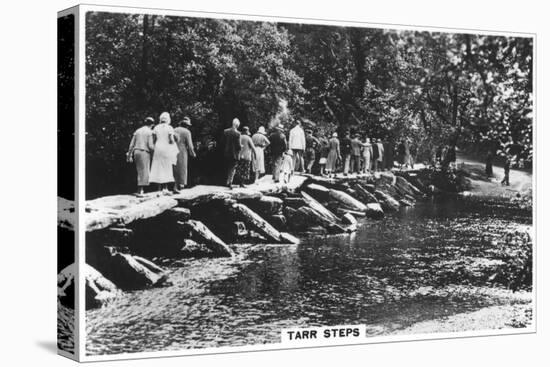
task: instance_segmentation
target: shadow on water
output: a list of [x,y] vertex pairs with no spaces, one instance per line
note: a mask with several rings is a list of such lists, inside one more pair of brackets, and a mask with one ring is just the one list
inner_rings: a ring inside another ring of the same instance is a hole
[[501,262],[494,248],[494,242],[504,231],[527,230],[532,224],[531,212],[519,209],[502,201],[447,197],[417,204],[414,208],[404,209],[380,221],[364,221],[355,235],[305,239],[300,246],[264,246],[240,245],[235,247],[237,259],[184,260],[167,262],[172,269],[173,286],[130,293],[105,308],[87,312],[88,352],[93,354],[180,349],[279,342],[281,328],[347,324],[368,324],[371,335],[384,334],[403,329],[415,323],[479,309],[490,306],[518,302],[503,285],[490,282],[490,277]]

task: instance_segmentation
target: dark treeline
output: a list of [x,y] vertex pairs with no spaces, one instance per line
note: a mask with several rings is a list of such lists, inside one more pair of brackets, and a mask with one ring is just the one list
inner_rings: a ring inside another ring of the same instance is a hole
[[417,145],[419,160],[432,155],[434,149],[443,144],[469,149],[497,150],[502,141],[513,141],[518,159],[529,163],[532,159],[532,38],[390,30],[149,15],[99,13],[87,13],[86,36],[86,117],[87,197],[130,191],[134,185],[133,167],[125,162],[125,153],[132,134],[147,115],[158,119],[160,112],[169,111],[175,123],[188,115],[193,121],[192,131],[199,155],[190,168],[213,176],[219,167],[207,163],[215,160],[216,152],[209,149],[235,116],[253,131],[260,126],[270,127],[276,122],[285,124],[295,116],[309,120],[319,133],[347,130],[395,141],[407,136]]

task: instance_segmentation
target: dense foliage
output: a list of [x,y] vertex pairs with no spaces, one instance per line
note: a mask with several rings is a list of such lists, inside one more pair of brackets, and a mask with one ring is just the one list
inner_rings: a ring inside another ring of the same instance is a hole
[[479,146],[495,150],[511,137],[518,159],[532,160],[532,38],[420,32],[298,24],[290,24],[132,14],[88,13],[86,29],[86,105],[88,174],[91,178],[88,194],[97,194],[101,188],[110,192],[129,189],[133,178],[124,162],[124,154],[131,135],[146,115],[156,117],[163,111],[170,111],[175,122],[187,115],[193,120],[192,132],[199,143],[218,136],[234,116],[253,129],[261,125],[268,127],[275,121],[285,123],[291,116],[309,119],[319,130],[348,129],[391,140],[410,137],[417,147],[421,157],[427,157],[440,144],[449,144],[464,147]]

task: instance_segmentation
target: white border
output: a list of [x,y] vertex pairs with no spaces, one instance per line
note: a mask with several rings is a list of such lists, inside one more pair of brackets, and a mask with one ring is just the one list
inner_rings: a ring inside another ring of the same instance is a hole
[[[497,36],[533,38],[533,148],[535,153],[533,168],[533,248],[533,316],[532,323],[529,327],[518,329],[479,330],[459,332],[370,337],[365,340],[349,343],[336,343],[328,347],[350,345],[366,345],[370,344],[463,338],[532,334],[537,332],[538,317],[537,308],[538,301],[537,282],[537,262],[536,251],[538,243],[537,238],[537,192],[536,187],[537,173],[537,93],[536,89],[537,65],[537,38],[535,33],[436,27],[432,26],[420,26],[384,23],[375,23],[287,17],[193,11],[132,7],[83,4],[77,6],[79,17],[79,57],[78,61],[79,69],[78,97],[79,115],[78,123],[79,129],[79,164],[78,168],[79,182],[78,198],[81,204],[85,202],[85,135],[85,131],[85,14],[90,11],[101,11],[105,12],[181,16],[199,18],[230,19],[239,20],[296,23],[336,26],[374,28],[392,30],[411,30],[448,33],[477,34]],[[85,307],[80,307],[78,314],[78,326],[82,332],[78,335],[79,361],[84,362],[137,359],[249,352],[314,348],[328,348],[324,346],[298,346],[289,348],[287,344],[279,343],[229,347],[217,347],[171,351],[142,352],[89,356],[85,352],[86,341],[85,316]],[[78,252],[79,268],[83,269],[85,262],[85,233],[79,233],[79,245],[83,244]],[[79,225],[84,218],[84,205],[80,205],[79,210]],[[79,276],[79,285],[84,290],[85,282],[84,277]],[[84,306],[84,292],[80,292],[79,299]]]

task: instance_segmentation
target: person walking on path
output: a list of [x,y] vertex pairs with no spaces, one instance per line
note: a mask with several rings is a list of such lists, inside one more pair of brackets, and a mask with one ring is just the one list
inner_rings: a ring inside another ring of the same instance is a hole
[[154,151],[151,168],[150,177],[150,182],[159,184],[158,189],[164,193],[168,193],[168,184],[173,183],[174,182],[173,167],[177,162],[178,149],[175,140],[175,133],[173,128],[170,124],[171,120],[170,116],[168,112],[163,112],[159,119],[160,123],[153,128]]
[[135,163],[137,174],[137,195],[141,197],[144,193],[144,188],[148,186],[149,182],[151,163],[151,156],[154,147],[152,126],[154,125],[154,119],[151,117],[147,117],[144,121],[144,125],[136,130],[133,135],[127,153],[127,161]]
[[352,150],[350,134],[348,130],[347,132],[346,130],[344,138],[342,139],[341,148],[341,153],[343,157],[344,166],[343,170],[345,176],[349,173],[350,167],[351,154]]
[[237,163],[239,159],[239,155],[241,148],[240,133],[238,129],[240,122],[236,117],[232,122],[232,127],[228,128],[224,130],[224,157],[226,170],[227,174],[226,179],[226,186],[232,189],[233,180],[235,175]]
[[316,151],[319,144],[319,140],[313,135],[313,131],[309,128],[306,132],[306,149],[305,154],[306,170],[307,174],[312,172],[312,168],[316,158]]
[[334,132],[329,142],[329,151],[327,159],[326,167],[326,171],[328,175],[336,171],[337,163],[342,160],[340,148],[340,143],[337,137],[337,133]]
[[385,152],[384,151],[384,147],[381,139],[377,139],[378,156],[377,161],[378,170],[384,170],[385,167],[383,165]]
[[366,142],[362,143],[363,151],[362,149],[363,165],[362,172],[365,173],[371,172],[372,158],[373,154],[373,150],[372,145],[369,138],[365,136],[365,141]]
[[502,185],[510,186],[509,176],[510,172],[511,162],[512,164],[512,158],[509,153],[505,155],[504,172],[504,177],[502,181],[501,182]]
[[306,141],[304,131],[301,122],[298,118],[296,121],[295,127],[290,130],[289,135],[289,148],[292,150],[294,159],[294,169],[299,172],[304,172],[304,152],[306,148]]
[[239,153],[239,159],[237,164],[236,171],[237,182],[240,187],[244,187],[245,184],[249,183],[252,164],[256,157],[255,147],[253,142],[250,136],[250,129],[246,126],[242,128],[243,132],[240,136],[241,149]]
[[188,159],[189,155],[194,158],[196,157],[193,144],[192,137],[189,127],[191,126],[191,121],[189,117],[184,117],[179,126],[174,129],[176,143],[179,151],[175,168],[174,167],[175,185],[174,191],[178,192],[180,190],[186,187],[188,183]]
[[359,134],[355,134],[353,139],[351,141],[351,166],[350,168],[352,173],[360,173],[361,155],[362,144],[359,138]]
[[264,126],[260,126],[257,131],[252,137],[252,141],[255,147],[256,158],[254,162],[255,181],[257,181],[259,177],[265,175],[265,156],[264,151],[267,146],[269,146],[270,142],[266,136],[266,132]]
[[319,164],[320,174],[325,176],[325,169],[327,161],[327,159],[330,149],[329,141],[330,137],[330,135],[326,138],[322,136],[319,139],[319,157],[320,155]]
[[274,182],[279,182],[280,177],[280,173],[283,160],[283,155],[287,149],[287,145],[286,138],[283,132],[281,125],[278,125],[270,136],[269,139],[271,143],[270,148],[271,146],[272,161],[272,177]]

